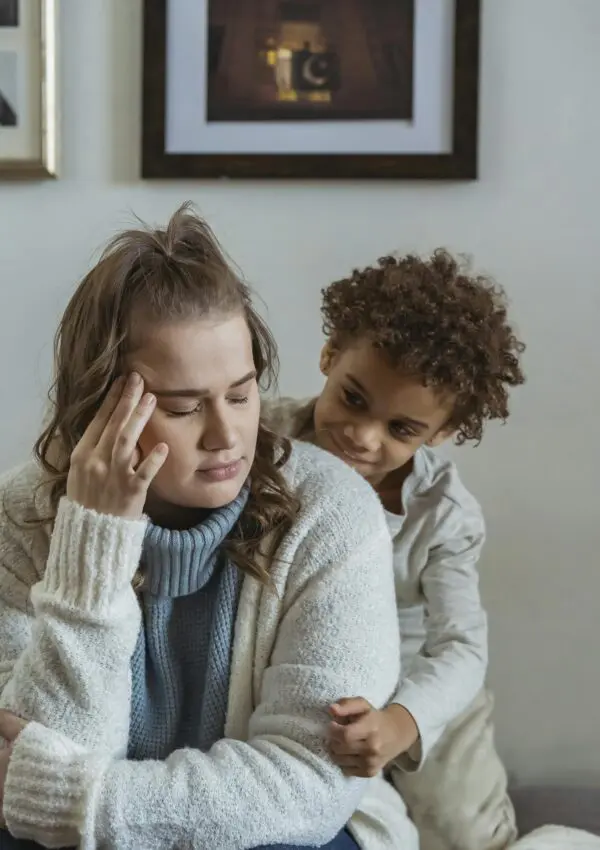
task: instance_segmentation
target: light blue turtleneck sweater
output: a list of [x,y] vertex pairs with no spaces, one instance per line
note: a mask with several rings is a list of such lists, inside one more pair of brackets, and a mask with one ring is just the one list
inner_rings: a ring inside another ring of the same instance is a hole
[[132,759],[163,759],[176,749],[190,747],[206,750],[224,734],[232,640],[240,586],[240,572],[222,552],[222,544],[239,519],[248,497],[246,487],[232,503],[210,514],[204,522],[190,530],[174,531],[149,524],[144,541],[142,559],[145,587],[141,597],[143,623],[131,663],[132,677],[132,699],[128,756]]

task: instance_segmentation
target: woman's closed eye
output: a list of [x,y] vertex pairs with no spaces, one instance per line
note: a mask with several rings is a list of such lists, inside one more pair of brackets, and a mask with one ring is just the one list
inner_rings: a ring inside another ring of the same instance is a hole
[[202,409],[202,405],[195,405],[192,409],[182,410],[165,410],[166,414],[170,417],[179,418],[183,417],[190,416],[198,412]]
[[[169,417],[180,418],[193,415],[202,411],[204,407],[203,402],[198,402],[193,408],[184,410],[167,410],[166,412]],[[229,403],[235,406],[241,406],[246,405],[249,399],[248,396],[234,396],[227,399]]]

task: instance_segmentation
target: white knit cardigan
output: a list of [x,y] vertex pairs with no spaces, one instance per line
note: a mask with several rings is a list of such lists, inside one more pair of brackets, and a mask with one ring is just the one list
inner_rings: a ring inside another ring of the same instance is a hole
[[14,746],[5,787],[4,816],[12,834],[49,846],[159,850],[169,847],[235,850],[276,843],[322,846],[348,822],[364,850],[416,847],[399,796],[379,778],[371,782],[345,778],[326,756],[327,707],[343,695],[362,695],[378,707],[388,702],[400,675],[390,540],[382,510],[371,488],[344,464],[309,445],[296,445],[285,472],[302,505],[299,517],[282,544],[272,568],[273,589],[245,578],[236,621],[225,738],[206,753],[188,749],[176,751],[165,761],[130,762],[125,759],[130,711],[130,660],[140,625],[140,610],[130,582],[138,566],[146,520],[130,521],[92,512],[63,498],[53,527],[26,527],[23,522],[48,515],[39,469],[33,462],[3,477],[0,486],[0,705],[32,720]]

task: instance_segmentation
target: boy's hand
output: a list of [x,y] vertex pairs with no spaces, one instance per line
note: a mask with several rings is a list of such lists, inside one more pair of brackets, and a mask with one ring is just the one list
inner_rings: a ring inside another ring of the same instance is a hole
[[360,777],[372,777],[377,775],[388,763],[407,750],[418,740],[419,734],[418,728],[411,714],[401,705],[393,704],[382,710],[377,710],[362,698],[342,699],[329,709],[333,720],[330,726],[330,752],[335,763],[342,767],[345,774]]

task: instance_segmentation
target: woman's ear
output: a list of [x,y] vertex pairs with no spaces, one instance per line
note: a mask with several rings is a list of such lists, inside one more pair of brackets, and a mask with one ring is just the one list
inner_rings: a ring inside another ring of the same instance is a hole
[[321,351],[320,360],[320,372],[326,377],[328,376],[332,366],[336,352],[330,341],[326,342]]

